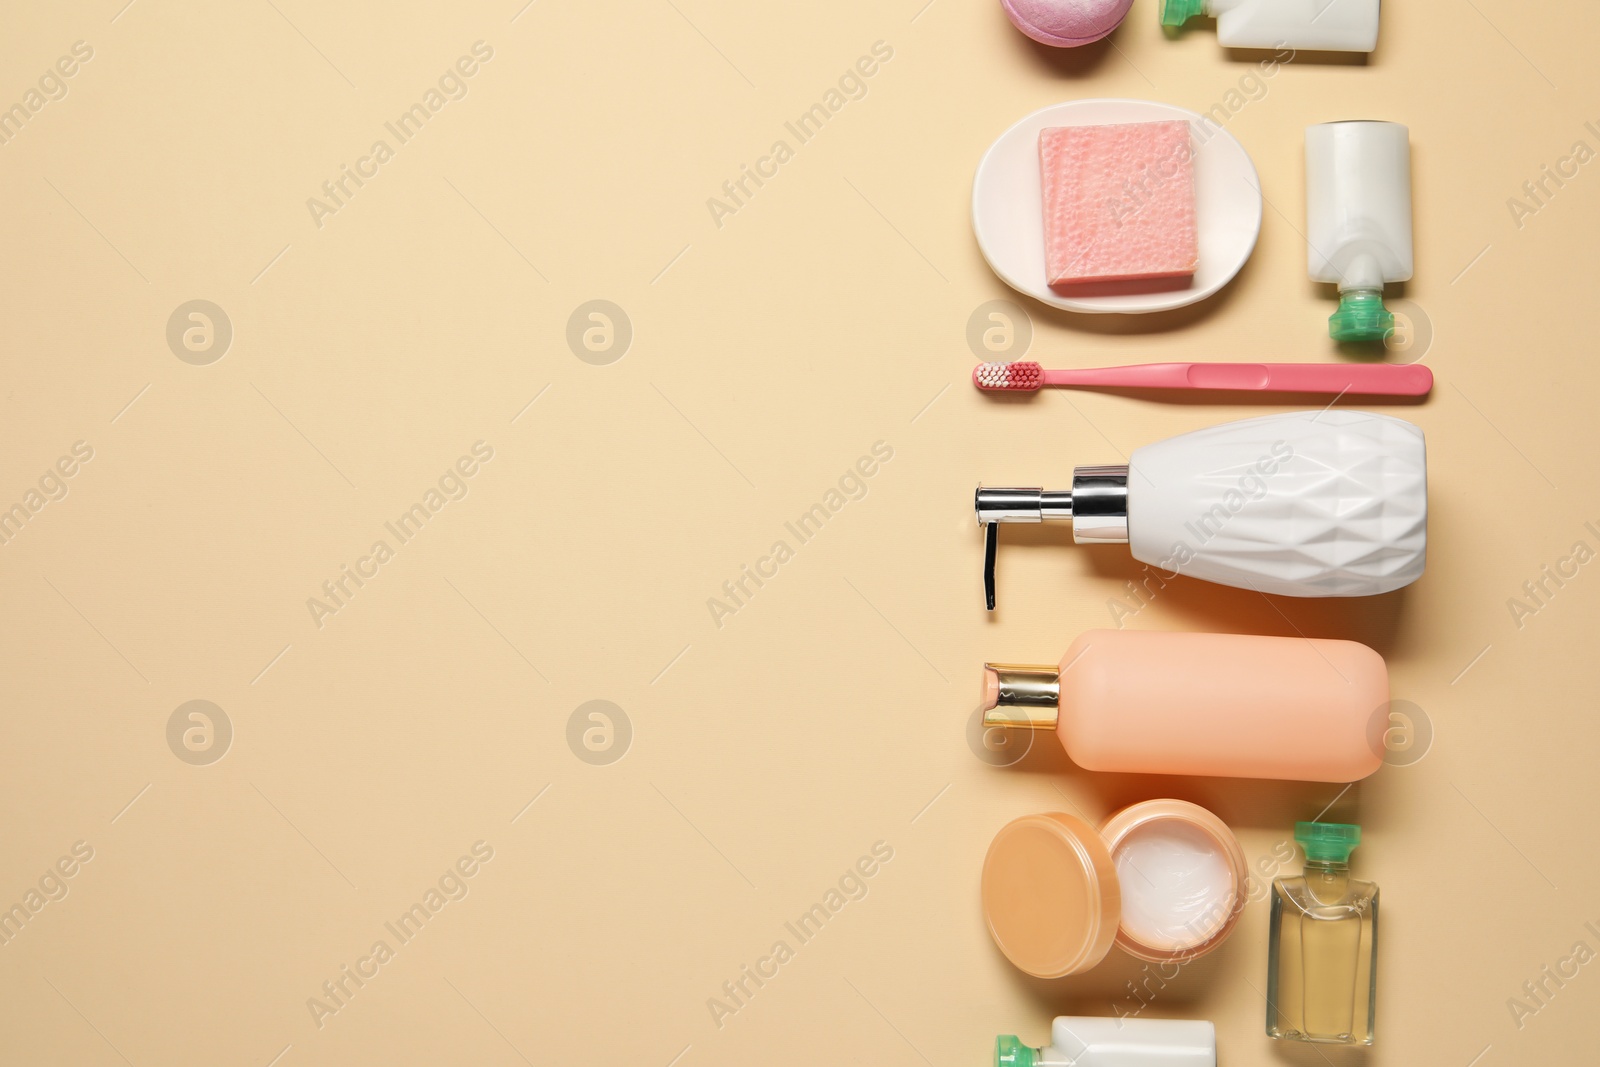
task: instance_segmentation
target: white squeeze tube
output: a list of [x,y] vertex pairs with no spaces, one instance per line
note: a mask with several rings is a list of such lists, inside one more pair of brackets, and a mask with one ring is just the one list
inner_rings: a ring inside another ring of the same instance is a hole
[[1053,1019],[1051,1045],[1040,1048],[1025,1046],[1015,1035],[1001,1035],[996,1042],[995,1064],[999,1067],[1217,1067],[1215,1027],[1210,1021],[1062,1016]]
[[1330,336],[1340,342],[1382,342],[1394,330],[1393,316],[1382,306],[1383,285],[1410,279],[1414,270],[1409,130],[1402,124],[1378,121],[1344,121],[1309,126],[1306,132],[1307,236],[1309,274],[1313,281],[1337,284],[1341,307],[1329,320]]
[[1376,47],[1379,23],[1379,0],[1163,0],[1160,22],[1167,27],[1178,27],[1200,14],[1216,17],[1219,43],[1228,48],[1319,51],[1372,52]]

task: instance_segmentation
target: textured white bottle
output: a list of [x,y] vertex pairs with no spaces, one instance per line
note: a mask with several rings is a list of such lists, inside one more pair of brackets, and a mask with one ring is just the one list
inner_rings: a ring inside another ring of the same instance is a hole
[[1206,13],[1217,17],[1218,43],[1230,48],[1371,52],[1376,48],[1379,25],[1379,0],[1206,0]]
[[1145,446],[1132,453],[1128,483],[1128,536],[1132,556],[1161,570],[1261,592],[1300,597],[1357,596],[1384,593],[1409,584],[1423,574],[1426,543],[1426,471],[1422,430],[1401,419],[1362,411],[1329,409],[1273,415],[1224,424]]

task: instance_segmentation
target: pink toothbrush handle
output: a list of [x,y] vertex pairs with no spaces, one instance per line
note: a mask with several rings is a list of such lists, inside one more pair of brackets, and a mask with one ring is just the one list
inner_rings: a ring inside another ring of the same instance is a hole
[[1047,370],[1042,373],[1044,385],[1114,388],[1146,388],[1346,394],[1370,396],[1426,396],[1432,388],[1433,374],[1421,364],[1332,364],[1156,363],[1086,370]]

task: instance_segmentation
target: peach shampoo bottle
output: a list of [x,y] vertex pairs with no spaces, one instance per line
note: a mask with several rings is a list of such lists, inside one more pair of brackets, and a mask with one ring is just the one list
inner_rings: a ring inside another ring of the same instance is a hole
[[1352,641],[1193,633],[1092,630],[1080,635],[1058,665],[985,664],[984,675],[984,724],[990,726],[1054,730],[1075,764],[1094,771],[1257,778],[1344,783],[1367,777],[1381,766],[1389,689],[1385,662],[1373,649]]

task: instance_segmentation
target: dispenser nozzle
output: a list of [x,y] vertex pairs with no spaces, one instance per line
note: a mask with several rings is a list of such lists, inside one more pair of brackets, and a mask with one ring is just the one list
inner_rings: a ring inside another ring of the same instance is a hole
[[974,500],[976,519],[985,529],[984,585],[987,610],[995,610],[995,566],[998,544],[998,524],[1006,522],[1038,523],[1047,521],[1072,520],[1074,542],[1127,542],[1128,467],[1124,465],[1102,465],[1075,468],[1071,491],[1054,491],[1028,487],[977,487]]
[[998,522],[1041,522],[1046,520],[1069,519],[1073,518],[1073,493],[1069,491],[1046,491],[1039,488],[987,488],[980,486],[975,493],[975,510],[979,524],[991,525]]

